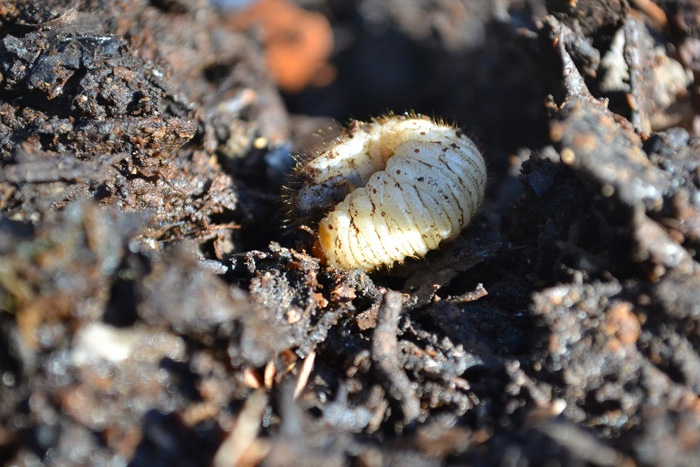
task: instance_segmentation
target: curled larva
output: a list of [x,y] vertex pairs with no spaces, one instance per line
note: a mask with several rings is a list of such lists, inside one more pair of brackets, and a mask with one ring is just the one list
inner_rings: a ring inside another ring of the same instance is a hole
[[297,187],[289,198],[294,216],[303,220],[324,217],[318,222],[317,249],[329,265],[344,269],[358,268],[368,270],[401,261],[408,257],[421,257],[443,242],[456,238],[472,219],[483,200],[486,183],[486,169],[484,159],[472,141],[456,128],[424,118],[393,116],[368,123],[355,122],[344,136],[314,158],[299,165]]

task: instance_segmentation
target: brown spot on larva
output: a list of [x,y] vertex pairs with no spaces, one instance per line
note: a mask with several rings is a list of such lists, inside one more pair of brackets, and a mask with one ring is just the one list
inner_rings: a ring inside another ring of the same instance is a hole
[[417,181],[422,182],[424,181],[424,177],[422,176],[420,177],[419,178],[418,176]]
[[373,194],[377,194],[377,189],[375,188],[372,190]]
[[421,135],[426,135],[426,132],[425,131],[421,131],[420,134]]
[[419,153],[420,151],[420,149],[419,148],[415,148],[414,151],[414,153]]
[[384,211],[382,211],[381,214],[382,217],[386,217],[386,212]]
[[396,174],[400,175],[401,174],[401,170],[399,169],[397,169],[396,172]]
[[328,224],[328,228],[329,230],[333,230],[334,228],[332,224]]

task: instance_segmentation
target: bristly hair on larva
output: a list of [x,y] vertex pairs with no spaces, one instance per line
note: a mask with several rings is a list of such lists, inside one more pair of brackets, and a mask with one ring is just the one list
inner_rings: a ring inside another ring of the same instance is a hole
[[357,268],[367,271],[400,262],[409,257],[421,257],[441,243],[455,239],[474,217],[484,198],[487,175],[485,161],[475,144],[456,127],[415,114],[391,115],[366,122],[353,122],[341,136],[311,158],[300,159],[287,192],[286,200],[291,218],[300,223],[311,223],[316,229],[316,242],[314,252],[331,266],[348,270]]

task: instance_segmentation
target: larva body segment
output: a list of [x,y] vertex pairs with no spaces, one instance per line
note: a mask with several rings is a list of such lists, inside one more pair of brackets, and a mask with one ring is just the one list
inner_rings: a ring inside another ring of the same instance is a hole
[[484,159],[472,141],[455,128],[418,117],[396,117],[369,123],[354,123],[346,137],[298,169],[305,183],[291,199],[296,214],[301,218],[308,218],[320,213],[325,215],[318,225],[318,246],[329,265],[345,269],[359,268],[369,270],[412,257],[423,256],[442,242],[454,239],[469,223],[483,200],[486,183],[486,169]]

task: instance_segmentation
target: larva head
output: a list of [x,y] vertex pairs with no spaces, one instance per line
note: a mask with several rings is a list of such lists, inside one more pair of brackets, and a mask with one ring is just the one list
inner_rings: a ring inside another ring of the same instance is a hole
[[325,219],[319,223],[317,237],[313,247],[312,253],[317,257],[321,258],[324,263],[328,264],[329,254],[331,257],[331,263],[333,260],[333,247],[336,237],[333,227],[329,224],[327,219]]
[[329,265],[347,269],[358,268],[369,270],[411,257],[421,256],[441,242],[454,239],[472,219],[483,199],[486,181],[486,172],[483,158],[473,143],[454,127],[419,117],[389,117],[366,124],[355,124],[347,134],[316,157],[300,167],[298,189],[290,199],[294,213],[304,219],[325,216],[319,223],[315,253],[324,257]]

